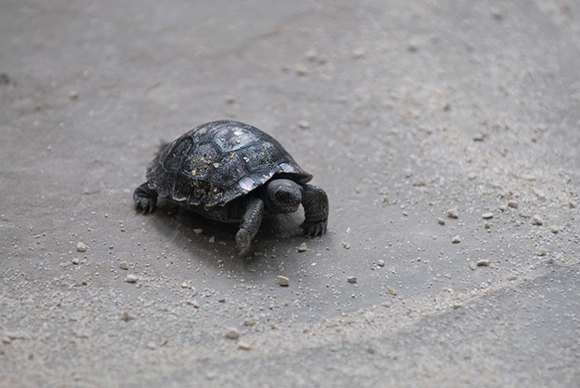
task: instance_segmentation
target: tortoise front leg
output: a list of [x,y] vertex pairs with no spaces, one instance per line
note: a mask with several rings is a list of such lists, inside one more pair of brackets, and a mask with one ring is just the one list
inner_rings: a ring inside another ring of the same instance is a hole
[[248,201],[240,227],[235,237],[237,245],[241,254],[246,254],[251,246],[251,242],[257,233],[260,227],[264,211],[264,202],[257,196],[255,197],[251,197]]
[[305,220],[302,225],[303,230],[305,234],[312,237],[322,235],[326,233],[328,216],[329,212],[328,197],[323,189],[313,185],[306,184],[304,187],[302,202],[305,214]]
[[154,211],[157,201],[158,193],[154,190],[149,187],[147,181],[138,187],[134,192],[133,197],[136,206],[139,210],[143,210],[143,215]]

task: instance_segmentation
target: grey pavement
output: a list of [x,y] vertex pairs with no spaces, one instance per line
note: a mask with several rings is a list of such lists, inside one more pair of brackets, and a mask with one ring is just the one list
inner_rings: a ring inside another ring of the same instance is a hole
[[[254,1],[0,1],[0,386],[453,386],[501,386],[576,387],[580,385],[580,267],[578,214],[580,179],[580,3],[573,1]],[[247,122],[275,136],[330,197],[329,232],[321,238],[306,239],[300,232],[301,213],[265,219],[249,259],[237,256],[234,238],[236,226],[207,221],[163,201],[152,215],[136,212],[131,198],[161,142],[171,140],[201,123],[224,118]],[[277,275],[288,277],[289,287],[279,286]]]

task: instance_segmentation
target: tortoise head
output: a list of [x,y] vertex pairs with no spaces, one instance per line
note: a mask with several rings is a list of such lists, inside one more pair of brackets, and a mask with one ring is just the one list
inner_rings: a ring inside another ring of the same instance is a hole
[[283,179],[274,179],[268,182],[265,188],[265,195],[263,199],[265,202],[267,208],[274,213],[288,213],[297,211],[302,201],[302,187],[295,182],[289,179]]

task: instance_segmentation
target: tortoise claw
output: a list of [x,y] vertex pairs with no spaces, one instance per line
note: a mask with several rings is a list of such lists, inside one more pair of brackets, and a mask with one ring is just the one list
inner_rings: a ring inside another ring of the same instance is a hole
[[321,236],[325,234],[327,229],[327,222],[325,219],[324,221],[316,222],[308,222],[310,223],[305,222],[302,224],[302,228],[305,235],[312,237]]
[[153,212],[156,206],[157,200],[157,192],[149,188],[146,182],[136,189],[133,195],[133,198],[136,205],[137,209],[142,210],[144,215],[145,214]]

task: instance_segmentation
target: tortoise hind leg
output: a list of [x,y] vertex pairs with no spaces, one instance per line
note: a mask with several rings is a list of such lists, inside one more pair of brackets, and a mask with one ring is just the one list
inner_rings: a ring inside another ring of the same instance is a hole
[[133,198],[137,208],[143,210],[143,214],[152,213],[155,208],[157,201],[158,193],[154,190],[149,187],[147,182],[142,184],[134,191]]
[[302,225],[302,228],[305,234],[312,237],[322,235],[326,233],[328,216],[329,212],[328,197],[323,189],[313,185],[306,184],[304,187],[302,202],[304,208],[305,220]]
[[241,255],[246,254],[249,250],[252,240],[257,233],[260,227],[264,211],[264,203],[258,196],[249,198],[240,227],[236,234],[235,239]]

